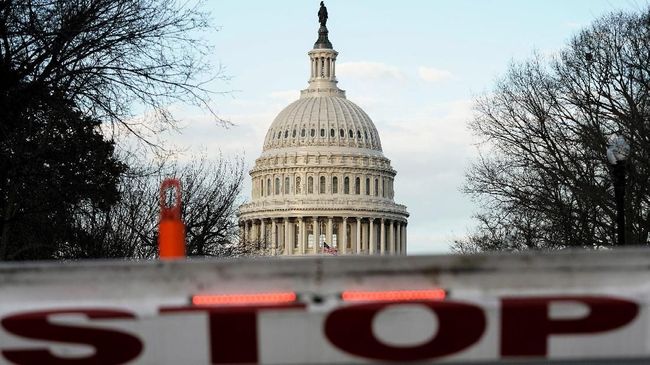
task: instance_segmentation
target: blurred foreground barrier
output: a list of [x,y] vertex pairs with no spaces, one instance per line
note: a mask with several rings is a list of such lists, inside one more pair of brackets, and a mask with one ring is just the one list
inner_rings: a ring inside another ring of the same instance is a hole
[[144,262],[105,262],[0,264],[0,364],[326,364],[400,363],[507,364],[650,364],[650,250],[624,250],[620,251],[390,257],[322,257]]

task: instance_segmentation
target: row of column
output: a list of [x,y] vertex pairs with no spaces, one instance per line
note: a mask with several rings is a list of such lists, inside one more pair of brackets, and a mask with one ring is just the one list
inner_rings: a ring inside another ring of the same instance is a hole
[[406,255],[407,225],[406,221],[383,218],[363,217],[288,217],[269,219],[253,219],[240,221],[241,236],[243,244],[251,244],[260,249],[270,249],[271,255],[295,255],[322,254],[326,248],[324,242],[331,248],[335,248],[339,254],[398,255]]
[[331,80],[335,79],[335,59],[327,57],[311,57],[311,78],[323,78]]

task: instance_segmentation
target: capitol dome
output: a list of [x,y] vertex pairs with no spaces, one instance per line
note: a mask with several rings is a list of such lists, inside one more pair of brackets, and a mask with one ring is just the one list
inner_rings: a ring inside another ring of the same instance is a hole
[[240,208],[239,217],[242,244],[251,246],[263,253],[274,255],[351,254],[383,255],[392,254],[406,254],[406,231],[408,214],[405,206],[395,203],[393,186],[396,172],[383,154],[379,134],[370,117],[358,106],[346,98],[346,93],[337,87],[336,70],[337,54],[328,38],[326,9],[322,4],[319,13],[320,26],[318,39],[310,53],[310,76],[308,88],[301,91],[300,98],[283,109],[273,121],[265,137],[262,153],[250,173],[252,180],[251,200]]
[[302,146],[331,146],[364,148],[381,151],[381,144],[377,130],[369,117],[360,107],[348,100],[343,96],[329,96],[315,95],[301,98],[291,104],[281,111],[272,124],[267,133],[264,145],[264,151],[275,148]]

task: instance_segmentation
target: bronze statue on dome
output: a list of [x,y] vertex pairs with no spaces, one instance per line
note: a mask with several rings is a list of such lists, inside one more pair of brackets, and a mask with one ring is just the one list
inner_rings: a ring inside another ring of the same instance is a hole
[[318,14],[320,25],[325,28],[328,17],[328,13],[323,1],[321,1],[320,4],[320,8]]

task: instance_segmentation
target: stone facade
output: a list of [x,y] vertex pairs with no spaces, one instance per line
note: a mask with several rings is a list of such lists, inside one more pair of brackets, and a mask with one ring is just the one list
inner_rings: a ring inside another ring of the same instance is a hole
[[256,245],[275,255],[309,255],[335,251],[339,254],[405,255],[407,245],[407,207],[395,203],[393,189],[396,172],[383,154],[379,134],[372,121],[362,109],[347,99],[344,91],[337,87],[335,63],[338,52],[328,48],[315,48],[308,53],[310,60],[310,78],[308,88],[302,91],[299,99],[288,106],[275,118],[266,135],[263,151],[250,172],[252,179],[252,200],[240,208],[241,239],[248,244]]

